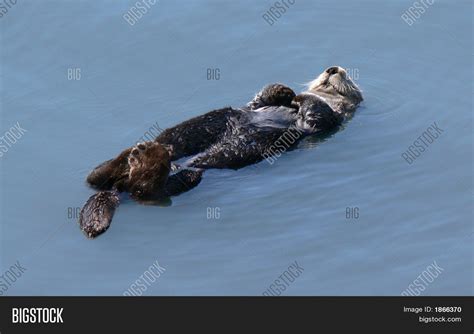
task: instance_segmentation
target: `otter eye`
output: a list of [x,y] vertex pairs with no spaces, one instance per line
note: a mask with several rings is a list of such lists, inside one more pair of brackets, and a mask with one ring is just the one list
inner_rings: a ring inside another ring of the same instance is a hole
[[326,72],[327,73],[330,75],[332,75],[338,73],[338,69],[339,71],[338,67],[331,67],[327,69]]

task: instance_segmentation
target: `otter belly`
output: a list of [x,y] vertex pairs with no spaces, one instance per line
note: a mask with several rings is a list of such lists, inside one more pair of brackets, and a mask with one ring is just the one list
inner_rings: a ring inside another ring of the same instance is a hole
[[288,128],[296,123],[297,119],[297,114],[298,110],[296,109],[283,106],[273,107],[275,106],[267,106],[251,111],[246,112],[248,113],[249,123],[259,127],[286,128]]

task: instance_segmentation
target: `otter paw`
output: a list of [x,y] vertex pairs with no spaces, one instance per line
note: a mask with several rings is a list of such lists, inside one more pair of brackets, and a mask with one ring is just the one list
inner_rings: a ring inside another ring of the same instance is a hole
[[255,97],[248,105],[251,109],[257,109],[266,106],[282,106],[291,107],[291,101],[296,95],[292,89],[284,85],[276,83],[278,84],[271,84],[264,87]]
[[296,95],[292,89],[284,85],[280,84],[271,84],[264,88],[262,95],[263,98],[268,105],[274,105],[279,106],[281,105],[289,107],[292,100]]
[[181,168],[181,166],[180,165],[175,163],[171,163],[171,170],[172,172],[176,172],[180,170]]

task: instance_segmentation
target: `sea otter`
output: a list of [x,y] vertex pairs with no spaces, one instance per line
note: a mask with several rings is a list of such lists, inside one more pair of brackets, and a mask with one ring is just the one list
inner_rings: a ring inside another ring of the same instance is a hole
[[[119,204],[119,192],[128,192],[133,199],[140,201],[153,201],[176,195],[193,188],[199,184],[204,168],[227,168],[238,169],[260,161],[265,158],[273,144],[287,133],[292,132],[297,135],[294,145],[305,136],[334,129],[343,122],[344,118],[352,114],[363,99],[361,91],[342,67],[334,66],[328,68],[315,79],[309,83],[306,91],[297,96],[290,88],[280,84],[274,84],[264,87],[248,104],[241,108],[228,107],[212,111],[179,124],[162,132],[153,142],[140,143],[135,147],[124,150],[119,156],[103,163],[94,169],[87,178],[87,182],[93,187],[102,191],[89,198],[80,214],[79,224],[87,236],[92,238],[104,232],[110,225],[115,209]],[[172,169],[172,162],[185,157],[190,157],[180,168],[186,168],[170,175]]]

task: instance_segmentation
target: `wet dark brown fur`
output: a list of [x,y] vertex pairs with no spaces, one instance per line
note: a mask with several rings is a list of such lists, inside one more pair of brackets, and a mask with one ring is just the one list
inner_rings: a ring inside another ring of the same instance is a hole
[[115,210],[119,203],[118,192],[127,192],[137,201],[148,201],[177,195],[193,188],[201,182],[202,170],[183,170],[178,173],[170,175],[172,161],[188,156],[195,156],[186,166],[198,168],[241,168],[262,160],[276,141],[284,135],[286,131],[296,129],[297,134],[294,145],[306,135],[333,129],[342,123],[344,108],[335,108],[340,105],[344,106],[347,99],[356,107],[362,98],[355,100],[346,97],[347,91],[354,91],[360,94],[356,85],[351,83],[343,68],[328,68],[316,81],[312,82],[310,91],[297,96],[290,88],[280,84],[267,85],[246,107],[236,109],[228,107],[212,111],[181,123],[164,131],[152,142],[142,143],[133,148],[124,149],[116,158],[106,161],[94,169],[87,178],[87,182],[93,187],[102,191],[89,199],[81,212],[80,223],[82,230],[90,237],[94,237],[103,232],[109,227]]
[[190,189],[199,183],[203,171],[190,171],[184,170],[170,176],[171,168],[171,157],[167,148],[162,144],[155,142],[139,143],[136,147],[124,149],[116,158],[106,161],[94,169],[87,178],[87,182],[95,189],[104,191],[113,190],[130,193],[131,197],[140,201],[158,200],[170,196],[174,196]]
[[183,170],[170,176],[171,166],[170,155],[166,147],[156,142],[145,142],[139,144],[135,147],[124,150],[114,159],[109,160],[100,165],[91,172],[87,178],[87,182],[96,189],[102,190],[89,198],[80,213],[79,222],[80,227],[88,238],[94,238],[103,233],[109,228],[116,208],[120,205],[119,192],[128,192],[132,198],[140,202],[157,201],[162,200],[170,196],[175,196],[196,186],[201,182],[202,170]]

